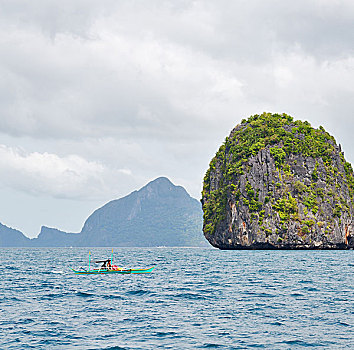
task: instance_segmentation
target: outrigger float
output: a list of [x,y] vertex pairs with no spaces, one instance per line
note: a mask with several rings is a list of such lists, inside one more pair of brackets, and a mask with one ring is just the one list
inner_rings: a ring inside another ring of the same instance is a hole
[[112,250],[111,259],[95,261],[95,263],[101,263],[102,265],[98,268],[91,269],[91,252],[89,252],[89,258],[88,269],[81,267],[77,270],[76,270],[72,268],[70,269],[76,274],[142,274],[151,273],[155,267],[151,267],[147,269],[127,269],[121,268],[116,265],[113,265],[113,248]]

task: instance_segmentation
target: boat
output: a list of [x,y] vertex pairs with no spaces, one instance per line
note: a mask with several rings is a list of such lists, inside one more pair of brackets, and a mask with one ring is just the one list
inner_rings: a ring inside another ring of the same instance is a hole
[[111,259],[100,260],[94,262],[102,264],[99,268],[95,268],[91,269],[91,252],[89,252],[88,269],[81,267],[79,269],[75,269],[71,268],[72,271],[76,274],[144,274],[151,273],[155,267],[151,267],[146,269],[131,269],[121,268],[117,266],[112,264],[113,262],[113,248],[112,250]]
[[72,269],[71,270],[76,274],[142,274],[151,273],[155,267],[151,267],[147,269],[103,269],[99,268],[99,269],[86,270],[82,268],[78,270]]

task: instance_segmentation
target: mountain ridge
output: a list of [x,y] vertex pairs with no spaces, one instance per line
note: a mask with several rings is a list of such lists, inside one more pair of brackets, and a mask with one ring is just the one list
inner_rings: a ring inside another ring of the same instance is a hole
[[18,230],[12,229],[4,225],[0,226],[0,246],[25,246],[42,247],[79,246],[208,246],[202,234],[202,210],[199,201],[190,196],[182,186],[176,186],[167,177],[158,177],[139,189],[132,192],[124,197],[112,200],[93,211],[85,221],[80,232],[76,233],[68,233],[55,228],[42,226],[38,237],[30,239]]

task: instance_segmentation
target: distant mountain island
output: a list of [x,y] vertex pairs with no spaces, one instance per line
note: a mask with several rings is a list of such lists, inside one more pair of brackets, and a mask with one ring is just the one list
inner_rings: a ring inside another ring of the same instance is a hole
[[88,217],[80,233],[69,233],[43,226],[37,238],[29,239],[19,231],[0,224],[0,247],[63,247],[75,246],[144,247],[167,246],[209,246],[202,233],[202,211],[200,202],[191,197],[183,187],[174,185],[167,177],[159,177],[142,188],[122,198],[111,201],[95,211]]

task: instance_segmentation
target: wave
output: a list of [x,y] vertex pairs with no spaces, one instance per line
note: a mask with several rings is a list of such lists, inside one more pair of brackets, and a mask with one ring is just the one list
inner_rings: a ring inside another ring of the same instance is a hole
[[152,292],[146,290],[138,289],[140,290],[135,290],[129,291],[125,294],[132,295],[136,295],[140,296],[141,295],[152,294]]
[[124,300],[125,298],[120,295],[117,295],[110,294],[106,295],[101,295],[102,298],[109,300],[117,299],[120,300]]
[[78,291],[76,293],[77,296],[86,298],[88,297],[92,297],[96,295],[93,293]]
[[201,300],[208,299],[211,297],[207,295],[203,295],[195,293],[180,293],[175,295],[176,298],[180,298],[194,300]]
[[[144,265],[158,257],[165,257],[159,273],[152,273],[149,278],[110,278],[100,275],[81,279],[65,268],[73,263],[74,255],[86,253],[86,248],[75,252],[62,248],[59,255],[57,250],[36,250],[29,269],[29,256],[22,259],[16,267],[0,272],[0,298],[1,308],[5,316],[0,322],[0,349],[88,349],[119,350],[164,348],[169,349],[250,349],[255,347],[270,349],[339,348],[353,348],[351,333],[351,318],[354,314],[350,302],[354,283],[348,261],[348,252],[336,252],[335,266],[330,265],[335,252],[307,253],[299,270],[294,272],[298,258],[298,252],[277,252],[275,256],[268,252],[257,252],[257,260],[252,252],[226,252],[210,249],[195,251],[189,249],[187,257],[184,250],[165,249],[140,251],[137,259],[132,248],[124,257],[124,264],[129,266]],[[45,270],[44,262],[53,257],[58,259],[55,268],[47,274],[41,273]],[[264,264],[273,273],[257,272]],[[186,259],[193,272],[193,276],[184,269]],[[97,255],[106,255],[106,249],[97,248]],[[319,262],[312,266],[314,254]],[[6,257],[5,262],[12,261],[13,257]],[[13,255],[19,257],[18,251],[14,250]]]
[[202,348],[208,348],[206,349],[213,348],[219,348],[224,347],[224,345],[213,343],[207,343],[203,345]]
[[161,331],[157,332],[152,333],[153,336],[160,337],[167,337],[171,336],[176,337],[177,333],[172,331],[167,332]]
[[328,344],[325,344],[317,342],[309,342],[297,339],[295,340],[289,340],[280,342],[280,344],[285,344],[290,345],[293,347],[317,347],[326,348],[327,345],[328,347]]

